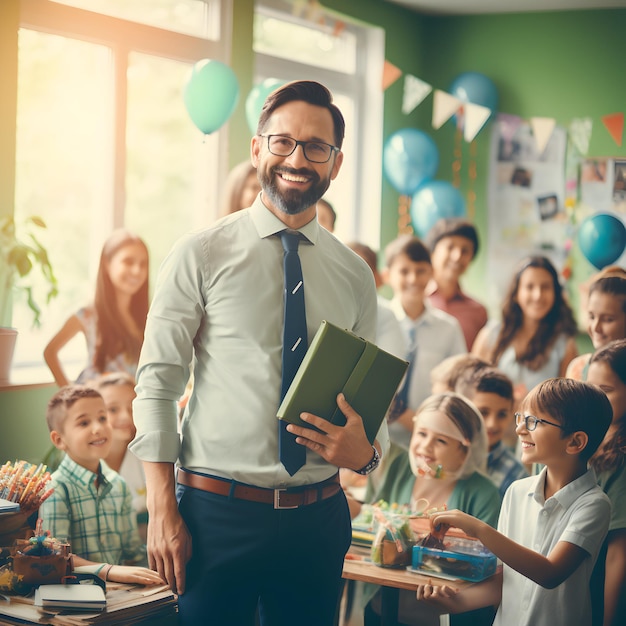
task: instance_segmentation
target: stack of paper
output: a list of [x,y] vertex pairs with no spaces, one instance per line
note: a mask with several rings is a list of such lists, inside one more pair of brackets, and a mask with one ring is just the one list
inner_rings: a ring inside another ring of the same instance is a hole
[[16,512],[20,510],[20,506],[19,503],[15,502],[2,498],[0,498],[0,513]]

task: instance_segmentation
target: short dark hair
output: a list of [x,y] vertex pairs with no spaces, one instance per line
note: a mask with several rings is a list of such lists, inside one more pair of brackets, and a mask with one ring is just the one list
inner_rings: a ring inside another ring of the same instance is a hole
[[626,278],[619,276],[608,276],[597,279],[589,286],[588,297],[589,297],[595,292],[596,292],[622,298],[622,311],[626,313]]
[[385,248],[385,262],[387,267],[391,266],[398,256],[405,255],[413,262],[425,262],[431,265],[431,260],[430,253],[421,240],[417,236],[407,234],[399,236],[388,244]]
[[468,370],[462,373],[456,383],[454,390],[472,400],[476,393],[493,393],[505,399],[513,401],[513,384],[510,378],[502,371],[494,367],[487,366],[478,369]]
[[72,384],[63,387],[56,392],[48,402],[46,413],[46,420],[50,432],[55,431],[61,432],[68,411],[77,401],[87,398],[102,398],[101,394],[95,389],[91,387],[83,385]]
[[588,435],[588,443],[581,452],[581,460],[588,461],[602,442],[611,423],[613,414],[612,407],[605,393],[593,384],[566,378],[553,378],[545,381],[533,388],[523,402],[523,406],[527,407],[531,412],[536,411],[545,413],[556,419],[562,427],[562,438],[580,430]]
[[342,148],[345,131],[345,120],[340,110],[333,102],[333,97],[331,93],[326,87],[315,81],[293,81],[278,88],[268,95],[263,106],[258,122],[256,135],[262,134],[275,110],[289,102],[302,101],[328,109],[332,116],[334,127],[334,141],[337,148]]
[[375,251],[371,248],[365,244],[358,242],[354,241],[346,243],[347,248],[348,247],[361,257],[368,265],[372,271],[372,272],[377,273],[377,255]]
[[474,258],[478,252],[479,248],[479,240],[477,231],[474,225],[464,218],[441,218],[432,226],[427,235],[426,243],[432,254],[439,241],[447,237],[458,236],[465,238],[472,242],[473,246],[473,253],[472,258]]

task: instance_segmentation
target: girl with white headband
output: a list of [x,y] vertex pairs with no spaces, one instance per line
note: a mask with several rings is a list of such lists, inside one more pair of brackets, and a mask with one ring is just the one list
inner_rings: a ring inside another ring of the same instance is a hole
[[[501,501],[498,490],[486,475],[487,439],[482,416],[472,403],[458,394],[450,392],[431,396],[422,403],[414,418],[414,426],[408,454],[404,453],[393,460],[376,489],[368,485],[365,501],[373,503],[381,500],[422,510],[433,507],[462,510],[493,526],[497,523]],[[401,624],[416,625],[439,624],[438,616],[426,614],[427,610],[423,603],[418,605],[414,592],[400,591],[399,619]],[[492,623],[493,611],[481,611],[451,616],[451,625],[470,624],[477,626]],[[380,609],[379,598],[375,597],[365,608],[365,626],[375,625]],[[370,584],[363,594],[364,599],[370,599],[377,589]]]

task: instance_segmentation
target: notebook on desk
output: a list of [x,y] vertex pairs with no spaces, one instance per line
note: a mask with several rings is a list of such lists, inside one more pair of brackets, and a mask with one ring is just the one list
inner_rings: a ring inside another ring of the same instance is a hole
[[48,585],[40,585],[35,591],[35,605],[44,608],[73,609],[85,611],[101,611],[105,609],[106,605],[106,599],[104,591],[100,586],[92,584],[52,584]]
[[306,427],[312,427],[300,419],[300,413],[306,411],[324,418],[334,424],[341,426],[345,424],[345,418],[337,406],[336,397],[342,391],[347,401],[363,419],[364,427],[369,441],[373,442],[404,374],[408,366],[407,362],[394,356],[351,332],[323,320],[278,410],[277,418]]

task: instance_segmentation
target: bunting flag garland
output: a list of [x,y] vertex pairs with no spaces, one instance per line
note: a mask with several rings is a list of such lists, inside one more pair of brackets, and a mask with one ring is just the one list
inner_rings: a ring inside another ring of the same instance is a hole
[[402,107],[402,112],[408,115],[432,92],[432,86],[416,77],[406,73],[404,83],[404,89]]
[[476,136],[488,120],[492,112],[489,108],[481,105],[470,103],[464,103],[464,140],[469,143],[473,141]]
[[454,96],[440,90],[435,90],[433,100],[432,125],[434,129],[438,129],[449,119],[463,106],[463,102]]
[[551,137],[556,124],[556,120],[552,118],[540,117],[531,117],[530,122],[537,149],[539,155],[542,155]]
[[569,135],[569,140],[580,156],[587,156],[589,149],[589,144],[591,136],[593,123],[591,118],[576,118],[570,123],[568,135]]
[[458,124],[455,130],[452,169],[452,183],[455,188],[459,189],[461,184],[462,156],[462,131]]
[[470,158],[468,172],[468,179],[469,179],[466,204],[467,208],[467,215],[469,220],[473,221],[475,214],[475,203],[476,199],[475,184],[477,176],[476,160],[477,154],[477,145],[474,139],[470,144]]
[[624,113],[613,113],[602,117],[601,119],[607,130],[617,145],[621,148],[622,142],[622,137],[624,125]]
[[383,70],[382,85],[383,92],[401,77],[402,71],[397,67],[385,59]]

